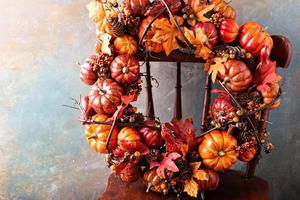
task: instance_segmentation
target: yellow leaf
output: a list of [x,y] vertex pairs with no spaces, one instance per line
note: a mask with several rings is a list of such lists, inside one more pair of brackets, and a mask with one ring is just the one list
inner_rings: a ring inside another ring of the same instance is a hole
[[105,54],[111,55],[112,53],[110,46],[110,42],[112,37],[110,34],[106,33],[101,33],[99,37],[100,43],[102,43],[101,48],[101,52],[103,53],[107,53]]
[[96,0],[92,0],[86,7],[87,8],[89,12],[89,16],[95,23],[99,23],[100,21],[100,24],[102,20],[106,18],[106,14],[103,4]]
[[211,78],[214,83],[217,78],[218,73],[222,74],[223,76],[225,73],[225,68],[224,63],[228,60],[225,58],[216,57],[207,62],[208,63],[205,67],[205,69],[206,67],[207,69],[209,64],[209,66],[208,74],[211,74]]
[[179,147],[180,150],[182,154],[182,158],[185,159],[186,156],[189,149],[189,146],[186,144],[181,144]]
[[192,162],[194,163],[190,163],[190,165],[192,169],[193,173],[193,177],[197,179],[198,180],[208,180],[208,178],[209,178],[207,174],[204,170],[200,169],[199,170],[201,163],[202,162]]
[[203,9],[202,10],[197,12],[196,14],[197,18],[198,21],[203,22],[208,22],[211,20],[204,16],[207,12],[208,12],[212,10],[214,9],[212,8],[216,7],[212,4],[213,5],[208,5]]
[[176,38],[183,40],[183,38],[180,32],[177,28],[174,22],[175,19],[177,21],[179,25],[182,25],[183,21],[184,20],[180,17],[172,18],[172,16],[170,21],[169,19],[164,17],[164,18],[157,19],[153,24],[153,25],[156,29],[156,31],[154,35],[151,40],[162,45],[166,53],[166,55],[168,55],[174,50],[179,48],[178,42],[177,42]]
[[198,193],[199,187],[196,181],[192,178],[189,180],[185,181],[184,186],[184,192],[186,192],[189,196],[194,197],[196,198]]

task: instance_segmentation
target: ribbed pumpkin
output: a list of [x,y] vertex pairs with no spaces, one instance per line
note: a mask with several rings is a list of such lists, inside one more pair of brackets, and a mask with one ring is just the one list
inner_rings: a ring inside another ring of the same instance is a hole
[[163,180],[161,180],[157,174],[157,167],[155,168],[150,169],[144,173],[143,180],[144,185],[146,185],[151,191],[159,193],[163,193],[164,185],[165,184]]
[[81,65],[80,70],[80,77],[81,81],[87,84],[88,85],[92,85],[96,82],[98,78],[97,69],[97,63],[98,57],[97,55],[93,55],[86,59],[83,65]]
[[[268,91],[262,92],[263,100],[264,100],[264,104],[268,104],[272,102],[273,99],[277,97],[280,88],[278,83],[273,83],[275,84],[270,85],[270,91]],[[268,109],[275,109],[279,107],[281,103],[281,100],[279,99],[275,101],[275,103]]]
[[[152,128],[145,127],[140,129],[139,130],[139,131],[141,134],[143,140],[145,144],[147,144],[149,147],[158,148],[162,145],[163,141],[163,139],[159,130],[152,129]],[[158,123],[152,120],[147,120],[143,123],[148,126],[154,126]]]
[[[162,44],[161,44],[154,42],[151,40],[155,33],[155,28],[152,26],[148,31],[142,42],[142,44],[146,49],[148,51],[152,52],[159,53],[163,51],[163,47]],[[139,38],[139,40],[141,39],[143,34],[146,29],[146,28],[151,21],[154,17],[153,16],[149,16],[143,20],[140,26],[138,34]]]
[[132,56],[128,54],[123,54],[125,55],[120,55],[115,58],[112,62],[110,66],[111,76],[117,81],[121,83],[131,83],[137,80],[140,74],[140,66],[138,60],[137,60]]
[[221,22],[219,30],[220,34],[220,38],[222,42],[226,43],[230,43],[234,41],[238,35],[239,31],[239,27],[236,21],[231,19],[225,19],[225,20]]
[[120,37],[117,37],[114,41],[114,49],[117,53],[122,54],[126,54],[135,55],[137,51],[137,43],[134,37],[129,35],[124,35]]
[[250,149],[246,150],[240,151],[238,159],[241,161],[246,162],[248,162],[252,160],[255,156],[257,151],[256,152],[256,147],[251,147]]
[[212,4],[214,5],[214,11],[219,13],[221,14],[226,18],[235,19],[236,17],[236,12],[226,1],[222,0],[212,0],[211,3]]
[[203,192],[212,191],[216,190],[218,187],[220,182],[220,178],[218,173],[213,170],[209,169],[203,169],[206,173],[208,176],[208,180],[197,180],[198,185],[199,187],[199,191]]
[[210,168],[216,171],[224,171],[228,169],[237,161],[238,153],[236,150],[237,146],[238,145],[236,140],[230,133],[230,131],[225,131],[215,130],[210,133],[206,135],[204,139],[200,145],[198,150],[201,157],[203,161],[203,164],[208,168]]
[[212,118],[215,122],[223,124],[229,121],[231,117],[232,116],[230,116],[233,111],[234,114],[237,110],[237,109],[233,104],[230,97],[228,95],[224,94],[219,94],[221,95],[217,97],[214,102],[211,106],[211,112]]
[[232,59],[234,60],[229,60],[224,64],[225,68],[225,75],[223,75],[219,74],[219,75],[222,80],[226,80],[227,79],[229,80],[226,84],[227,87],[234,92],[241,92],[247,89],[249,86],[252,80],[252,76],[251,71],[250,71],[245,63],[239,60],[236,60]]
[[255,56],[259,57],[262,49],[263,47],[267,47],[270,49],[274,48],[273,47],[273,41],[270,35],[265,29],[263,26],[255,22],[247,22],[240,28],[239,41],[239,42],[242,48],[243,48],[248,52],[249,52],[254,56]]
[[141,142],[141,137],[139,133],[136,129],[127,127],[124,127],[120,132],[118,136],[118,145],[123,149],[131,153],[133,153],[138,150],[139,146]]
[[[102,125],[92,124],[86,126],[85,134],[88,142],[95,151],[99,153],[107,153],[106,147],[106,143],[111,127],[110,125]],[[117,139],[119,131],[117,127],[115,127],[112,134],[109,145],[110,150],[114,150],[117,146]],[[108,115],[102,114],[98,114],[94,116],[91,118],[95,121],[102,122],[106,122],[109,117]]]
[[151,4],[149,0],[127,0],[125,1],[126,5],[126,9],[130,11],[130,13],[134,16],[143,16],[147,10],[150,6]]
[[191,29],[195,32],[197,29],[201,29],[205,35],[206,35],[208,40],[207,39],[206,43],[209,48],[212,48],[217,44],[218,40],[218,31],[215,25],[211,23],[207,22],[199,22]]
[[90,101],[92,106],[96,112],[101,114],[102,113],[113,114],[117,109],[117,105],[118,107],[121,103],[121,97],[123,94],[123,89],[116,81],[109,79],[99,79],[96,84],[93,85],[90,94]]

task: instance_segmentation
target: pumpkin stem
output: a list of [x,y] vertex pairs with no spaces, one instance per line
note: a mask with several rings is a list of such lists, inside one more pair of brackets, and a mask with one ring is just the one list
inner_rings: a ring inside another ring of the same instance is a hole
[[148,182],[147,188],[146,191],[147,193],[150,192],[150,189],[152,186],[151,182]]
[[125,74],[129,72],[129,68],[126,66],[125,65],[122,69],[122,72]]
[[218,152],[218,154],[220,157],[224,157],[226,154],[227,153],[223,150],[222,150]]

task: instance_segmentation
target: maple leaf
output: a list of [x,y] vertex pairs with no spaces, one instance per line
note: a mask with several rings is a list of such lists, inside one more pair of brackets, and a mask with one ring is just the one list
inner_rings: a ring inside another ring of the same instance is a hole
[[211,5],[205,5],[207,4],[200,1],[202,0],[196,0],[195,3],[192,4],[192,9],[195,14],[196,17],[192,19],[188,19],[187,22],[190,24],[188,25],[195,26],[197,22],[197,21],[204,22],[209,22],[210,20],[209,18],[205,17],[205,14],[210,11],[214,9],[215,6],[213,4]]
[[208,71],[208,74],[211,74],[211,78],[213,82],[215,82],[219,73],[223,75],[225,74],[225,68],[224,63],[228,60],[225,58],[215,57],[207,61],[207,63],[205,65],[205,71]]
[[190,163],[190,165],[192,169],[193,173],[192,177],[198,180],[208,180],[208,178],[209,178],[207,173],[204,170],[200,169],[199,169],[201,165],[201,162],[192,162],[194,163]]
[[111,55],[112,53],[111,46],[111,42],[110,44],[112,36],[110,34],[106,33],[101,33],[99,37],[99,42],[101,45],[101,52],[103,53],[107,53],[105,54]]
[[103,4],[96,0],[92,0],[86,7],[88,9],[89,13],[89,17],[96,23],[100,23],[106,18],[106,14]]
[[196,198],[198,194],[199,187],[197,182],[192,178],[193,179],[190,179],[186,181],[185,180],[184,187],[184,192],[186,192],[189,196],[194,197]]
[[276,83],[281,80],[281,76],[276,73],[276,62],[272,62],[269,57],[270,55],[271,50],[267,47],[264,47],[261,52],[260,58],[260,62],[258,65],[254,74],[254,78],[253,81],[258,90],[262,92],[268,91],[271,89],[270,86],[275,83]]
[[168,123],[163,124],[162,127],[162,133],[161,131],[162,136],[166,142],[166,148],[167,152],[175,152],[180,153],[184,156],[182,157],[184,158],[187,152],[195,147],[195,133],[196,129],[193,128],[193,123],[191,119],[188,119],[184,121],[173,119],[172,124]]
[[157,170],[157,174],[162,178],[166,178],[165,173],[165,171],[166,169],[171,171],[174,172],[178,172],[179,170],[174,161],[175,160],[181,157],[181,155],[177,153],[168,153],[170,154],[165,153],[163,154],[162,155],[163,159],[162,160],[159,164],[159,162],[151,162],[150,165],[150,169],[155,168],[153,167],[158,167]]
[[208,41],[208,36],[204,33],[202,29],[196,29],[195,32],[185,27],[184,29],[184,33],[186,37],[193,46],[196,47],[195,56],[203,58],[205,60],[207,60],[210,56],[212,52],[206,45],[206,44]]
[[151,40],[162,45],[166,53],[166,55],[168,55],[174,50],[178,49],[179,45],[176,38],[183,40],[183,38],[180,32],[177,28],[174,22],[174,20],[176,20],[179,26],[183,24],[183,18],[181,17],[176,17],[174,18],[170,17],[170,21],[168,18],[164,17],[156,20],[153,24],[153,26],[157,29],[154,35]]
[[197,19],[199,21],[204,22],[208,22],[211,20],[206,17],[204,15],[210,11],[214,9],[215,6],[212,4],[211,5],[207,5],[204,9],[196,13]]

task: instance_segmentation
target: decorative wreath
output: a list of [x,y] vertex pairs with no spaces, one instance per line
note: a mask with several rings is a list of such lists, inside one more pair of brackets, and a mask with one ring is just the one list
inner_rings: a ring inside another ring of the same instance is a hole
[[[257,157],[263,148],[268,154],[274,147],[267,138],[270,134],[264,127],[260,133],[258,128],[263,120],[265,111],[277,108],[280,104],[279,97],[281,93],[279,82],[281,78],[276,72],[276,63],[269,59],[273,44],[272,38],[263,26],[255,22],[247,22],[240,27],[235,20],[236,12],[225,0],[158,0],[152,2],[148,0],[125,0],[121,3],[114,0],[93,0],[87,6],[90,17],[96,24],[97,35],[96,54],[91,56],[81,65],[80,80],[91,87],[89,95],[82,97],[79,102],[75,100],[76,108],[83,112],[80,121],[84,125],[87,141],[95,152],[105,154],[109,168],[125,182],[132,182],[142,177],[148,191],[166,194],[173,192],[180,195],[184,192],[193,197],[197,197],[201,193],[214,190],[219,186],[219,172],[226,171],[237,161],[249,162]],[[192,57],[195,61],[204,62],[204,69],[209,75],[209,81],[220,84],[221,89],[211,91],[219,96],[208,107],[208,115],[202,123],[204,131],[197,135],[191,119],[182,120],[176,117],[169,123],[162,123],[153,116],[144,116],[131,103],[136,101],[141,90],[142,78],[146,77],[147,85],[154,78],[148,73],[141,73],[140,61],[159,60],[163,57],[172,61],[183,60],[187,56]]]

